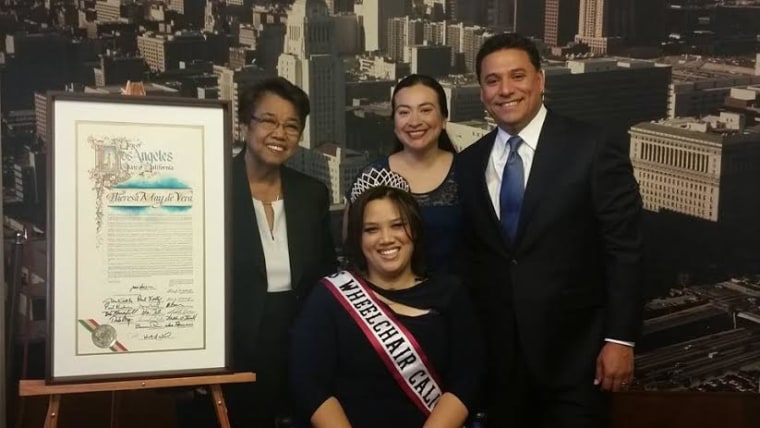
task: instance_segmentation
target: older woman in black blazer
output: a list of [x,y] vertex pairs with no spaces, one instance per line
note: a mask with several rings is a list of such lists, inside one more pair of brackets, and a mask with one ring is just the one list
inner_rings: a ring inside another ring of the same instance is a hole
[[233,161],[233,301],[232,312],[233,362],[235,370],[256,371],[257,381],[253,384],[234,385],[226,388],[230,419],[233,426],[273,427],[276,418],[289,414],[286,380],[288,330],[299,305],[313,284],[322,276],[335,271],[336,257],[330,230],[328,189],[321,182],[282,165],[295,153],[309,110],[309,100],[304,91],[282,78],[272,78],[261,82],[241,96],[238,112],[240,123],[247,124],[246,147]]
[[[274,427],[277,420],[291,413],[287,391],[287,348],[290,325],[300,305],[310,288],[323,276],[335,272],[337,265],[329,218],[329,195],[325,184],[283,165],[295,153],[310,109],[307,93],[285,79],[277,77],[262,81],[240,96],[238,112],[239,122],[247,127],[245,148],[234,158],[232,165],[232,233],[233,255],[232,332],[233,370],[252,371],[257,375],[256,383],[227,385],[224,390],[232,427]],[[216,426],[209,398],[193,401],[193,406],[180,406],[178,425],[182,427]]]

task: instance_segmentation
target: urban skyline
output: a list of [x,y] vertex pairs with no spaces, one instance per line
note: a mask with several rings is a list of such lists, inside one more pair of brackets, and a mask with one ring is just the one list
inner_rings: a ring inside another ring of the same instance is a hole
[[[118,94],[128,81],[142,81],[148,95],[228,100],[235,109],[239,93],[262,79],[280,74],[308,92],[312,106],[299,151],[288,164],[323,181],[331,191],[336,226],[340,220],[342,196],[357,172],[370,161],[390,151],[393,141],[390,96],[394,83],[409,73],[428,74],[440,79],[448,97],[449,122],[446,129],[459,151],[490,131],[496,123],[484,112],[474,68],[476,49],[493,33],[516,30],[535,39],[545,57],[546,106],[555,111],[602,126],[613,134],[630,141],[630,155],[644,201],[646,250],[644,261],[648,302],[643,337],[637,347],[638,389],[760,390],[760,304],[760,201],[760,130],[760,1],[558,0],[387,0],[340,1],[168,0],[0,0],[0,116],[2,123],[4,222],[7,234],[24,227],[44,238],[46,205],[47,90]],[[26,282],[45,284],[44,241],[29,241]],[[244,134],[234,117],[232,135],[239,144]]]

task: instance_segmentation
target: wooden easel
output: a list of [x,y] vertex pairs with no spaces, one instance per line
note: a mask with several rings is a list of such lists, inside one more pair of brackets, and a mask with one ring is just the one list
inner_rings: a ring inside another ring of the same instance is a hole
[[[229,374],[156,379],[99,382],[59,385],[46,385],[44,380],[20,380],[19,385],[19,397],[49,395],[49,401],[44,428],[56,428],[59,418],[61,395],[67,394],[111,391],[115,395],[117,391],[155,389],[175,387],[202,386],[208,385],[211,391],[211,395],[219,424],[223,428],[230,428],[226,405],[220,384],[254,382],[256,378],[255,374],[251,372],[242,372]],[[116,405],[114,401],[111,411],[112,423],[115,415]]]

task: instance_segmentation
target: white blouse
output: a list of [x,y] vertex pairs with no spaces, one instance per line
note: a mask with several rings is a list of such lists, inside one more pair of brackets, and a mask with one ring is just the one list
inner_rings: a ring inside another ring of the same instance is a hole
[[271,293],[292,290],[286,219],[283,200],[272,201],[272,208],[274,212],[273,228],[270,230],[267,220],[265,209],[262,202],[253,197],[253,202],[260,235],[265,261],[267,280],[267,291]]

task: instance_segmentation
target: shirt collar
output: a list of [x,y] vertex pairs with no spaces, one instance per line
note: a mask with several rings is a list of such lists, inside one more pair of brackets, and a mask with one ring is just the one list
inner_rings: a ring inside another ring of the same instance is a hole
[[[523,139],[523,143],[535,151],[537,147],[541,131],[547,115],[547,110],[543,104],[542,104],[538,112],[522,131],[519,132],[519,136]],[[505,147],[507,142],[512,135],[508,133],[500,127],[498,128],[496,141],[500,144]]]

